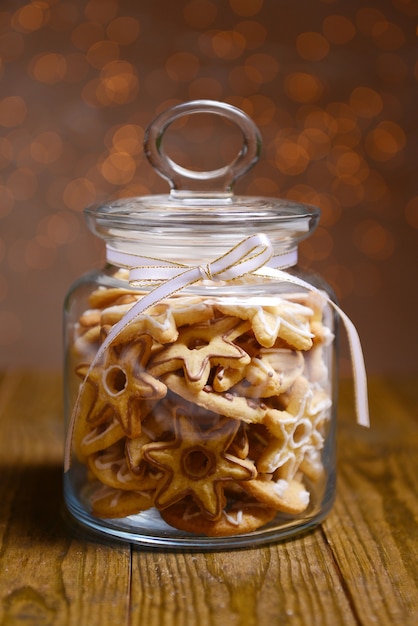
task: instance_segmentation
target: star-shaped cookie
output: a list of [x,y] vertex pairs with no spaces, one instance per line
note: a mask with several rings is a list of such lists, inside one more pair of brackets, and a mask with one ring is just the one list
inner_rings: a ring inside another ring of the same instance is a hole
[[155,504],[157,508],[164,509],[190,495],[208,519],[219,519],[226,502],[224,491],[224,486],[227,481],[245,481],[256,477],[255,465],[250,461],[238,458],[228,451],[239,427],[239,421],[224,418],[219,420],[217,424],[206,430],[201,430],[182,406],[174,409],[173,414],[175,437],[173,441],[151,443],[144,446],[144,456],[147,461],[164,472],[165,476],[161,486],[156,493]]
[[311,309],[298,303],[292,302],[282,298],[272,298],[268,304],[261,303],[257,298],[244,298],[235,303],[231,303],[227,300],[217,303],[217,307],[223,314],[236,316],[244,320],[250,320],[255,335],[261,346],[268,348],[272,347],[278,338],[285,340],[289,345],[298,350],[306,350],[312,347],[312,335],[309,322],[313,314]]
[[166,346],[151,359],[148,371],[155,377],[183,368],[185,379],[190,388],[197,391],[202,390],[208,380],[212,366],[220,365],[230,368],[241,368],[250,362],[250,357],[244,349],[234,343],[234,339],[248,330],[249,325],[234,317],[223,317],[215,320],[211,323],[199,324],[185,327],[180,329],[177,341],[173,344]]

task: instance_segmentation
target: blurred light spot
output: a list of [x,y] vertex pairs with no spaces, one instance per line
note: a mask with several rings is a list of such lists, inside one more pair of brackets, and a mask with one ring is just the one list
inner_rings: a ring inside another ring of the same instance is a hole
[[268,197],[277,197],[279,194],[279,186],[276,181],[269,178],[263,177],[257,177],[249,184],[248,191],[249,195]]
[[4,218],[5,216],[9,215],[13,208],[14,204],[14,198],[10,190],[4,185],[0,184],[0,218]]
[[330,149],[330,140],[328,135],[322,130],[315,128],[308,128],[300,133],[298,142],[305,148],[311,160],[316,160],[321,159],[327,155]]
[[395,241],[390,231],[375,220],[367,219],[358,223],[353,232],[353,239],[357,247],[366,255],[375,260],[381,261],[389,259],[393,255],[395,248]]
[[323,86],[320,80],[315,75],[302,72],[295,72],[286,76],[285,81],[285,91],[289,98],[295,102],[306,103],[314,102],[320,99],[323,91]]
[[10,62],[14,61],[18,59],[23,55],[25,47],[24,39],[20,33],[12,32],[5,32],[0,39],[0,56],[3,62]]
[[124,61],[112,61],[103,67],[101,74],[101,78],[105,91],[107,97],[111,103],[122,104],[134,100],[138,89],[138,81],[135,70],[131,63]]
[[100,74],[100,78],[89,81],[84,87],[82,91],[82,99],[93,106],[113,106],[130,102],[135,99],[138,89],[138,80],[132,65],[125,61],[111,61],[104,66]]
[[405,217],[408,224],[414,228],[418,229],[418,195],[409,200],[405,208]]
[[329,44],[325,37],[319,33],[313,32],[304,32],[296,37],[296,49],[299,55],[304,59],[311,61],[318,61],[324,59],[329,52]]
[[369,7],[363,7],[356,12],[356,23],[358,28],[361,33],[370,37],[371,37],[375,28],[377,24],[386,22],[386,18],[384,14],[379,10],[375,8]]
[[129,16],[115,18],[107,27],[106,32],[109,39],[120,45],[127,45],[131,44],[137,40],[140,32],[140,23],[136,18]]
[[355,111],[348,105],[342,102],[332,102],[327,106],[326,110],[332,117],[334,121],[332,127],[335,134],[342,134],[351,133],[357,129],[357,117]]
[[108,146],[116,152],[124,152],[131,155],[141,154],[143,149],[143,145],[144,131],[142,127],[132,124],[127,124],[119,127],[110,133],[111,139],[111,144]]
[[347,175],[337,179],[332,183],[331,190],[343,207],[351,207],[359,205],[364,199],[365,192],[364,189],[364,185],[360,183],[357,177]]
[[0,125],[5,127],[12,128],[21,125],[27,116],[27,107],[25,102],[21,96],[9,96],[0,100]]
[[22,334],[22,330],[23,326],[21,321],[17,314],[11,311],[5,310],[0,310],[0,345],[5,346],[9,346],[15,343],[19,339]]
[[350,105],[359,117],[372,118],[377,116],[383,110],[383,102],[379,93],[373,89],[368,87],[356,87],[352,92],[350,98]]
[[20,201],[28,200],[33,197],[37,190],[38,185],[36,175],[28,168],[18,168],[10,174],[7,180],[7,186],[14,199]]
[[104,30],[101,24],[90,22],[82,22],[73,29],[71,33],[71,41],[76,48],[83,51],[87,51],[94,44],[104,39]]
[[250,50],[258,48],[263,45],[267,37],[267,30],[265,26],[261,23],[253,20],[246,20],[235,25],[234,30],[239,33],[245,38],[246,44],[246,49]]
[[328,157],[327,166],[330,172],[335,176],[339,178],[346,178],[351,179],[355,177],[356,181],[362,181],[367,178],[369,171],[368,165],[362,157],[356,152],[344,146],[335,146],[330,152]]
[[[36,240],[48,242],[53,247],[65,245],[74,241],[78,236],[80,229],[80,225],[76,215],[69,211],[58,211],[47,216],[39,223],[36,235]],[[47,246],[46,242],[44,245]]]
[[118,11],[118,0],[89,0],[85,7],[84,12],[86,16],[89,20],[94,21],[101,23],[105,23],[109,22],[114,19]]
[[257,125],[257,126],[262,127],[267,125],[273,120],[277,110],[275,102],[270,98],[264,95],[256,94],[246,99],[246,109],[249,114]]
[[214,78],[204,77],[198,77],[189,84],[188,89],[188,97],[191,99],[202,99],[207,98],[219,100],[222,100],[223,91],[223,87],[220,81]]
[[42,27],[47,20],[48,16],[48,8],[45,2],[31,2],[17,10],[13,16],[12,21],[13,26],[15,29],[25,33],[29,33],[37,30]]
[[30,152],[34,160],[39,163],[48,164],[55,162],[61,155],[63,146],[61,137],[55,132],[48,131],[39,134],[30,146]]
[[396,86],[406,80],[408,75],[408,66],[402,58],[392,53],[381,53],[376,60],[376,68],[379,78],[386,84],[390,86]]
[[102,40],[95,43],[89,48],[86,57],[88,63],[96,69],[100,69],[110,62],[119,59],[119,47],[117,43],[113,41]]
[[200,30],[207,28],[212,24],[216,17],[218,9],[214,3],[208,0],[192,0],[183,8],[183,14],[186,22],[192,29]]
[[118,152],[110,154],[101,164],[99,167],[101,173],[104,179],[110,183],[116,185],[122,185],[130,182],[135,174],[136,166],[135,160],[128,153]]
[[277,145],[275,163],[278,169],[285,174],[290,175],[296,175],[305,171],[309,163],[309,156],[305,148],[299,144],[297,140],[286,138],[279,140]]
[[380,123],[366,135],[365,146],[368,154],[376,161],[387,161],[398,155],[403,149],[406,143],[406,137],[404,131],[398,124],[388,121]]
[[55,84],[61,81],[65,77],[66,71],[66,61],[64,56],[58,53],[49,52],[38,55],[31,60],[28,70],[30,75],[36,80],[42,83],[51,84]]
[[356,28],[350,19],[342,15],[329,15],[323,20],[322,29],[327,40],[332,43],[342,45],[346,44],[356,36]]
[[383,20],[375,23],[372,28],[371,35],[375,43],[379,48],[388,51],[398,50],[405,42],[405,35],[399,26],[391,21]]
[[180,82],[189,82],[197,75],[199,68],[199,60],[197,55],[186,52],[178,52],[169,56],[165,64],[165,68],[168,75],[173,81]]
[[214,55],[222,59],[226,59],[230,60],[239,58],[242,54],[245,48],[245,38],[240,33],[233,31],[217,31],[211,35],[211,47]]
[[302,122],[305,128],[313,128],[321,130],[331,137],[335,135],[338,129],[338,126],[333,116],[327,111],[314,107],[309,107],[305,108],[301,108],[299,112],[300,112],[302,118]]
[[264,53],[257,53],[247,57],[244,67],[250,72],[251,78],[260,84],[271,82],[275,79],[279,70],[279,65],[276,59],[271,55]]
[[230,7],[236,14],[244,17],[248,17],[256,15],[263,7],[263,0],[229,0]]
[[66,206],[70,209],[76,211],[81,211],[95,202],[96,198],[96,193],[95,188],[91,181],[85,178],[77,178],[77,179],[70,181],[65,187],[63,191],[63,199]]

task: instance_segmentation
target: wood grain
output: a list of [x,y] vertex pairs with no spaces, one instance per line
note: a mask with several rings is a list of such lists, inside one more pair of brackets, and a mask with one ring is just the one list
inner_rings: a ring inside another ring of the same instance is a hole
[[287,541],[259,548],[211,553],[136,549],[127,544],[105,543],[67,524],[62,513],[62,474],[63,426],[60,375],[40,372],[12,372],[0,374],[0,625],[115,626],[192,626],[196,625],[269,626],[275,624],[295,626],[416,626],[418,611],[418,580],[417,527],[418,515],[417,426],[418,386],[415,381],[372,380],[370,386],[372,429],[368,431],[355,425],[350,383],[342,384],[340,404],[338,494],[334,508],[325,522],[313,531]]

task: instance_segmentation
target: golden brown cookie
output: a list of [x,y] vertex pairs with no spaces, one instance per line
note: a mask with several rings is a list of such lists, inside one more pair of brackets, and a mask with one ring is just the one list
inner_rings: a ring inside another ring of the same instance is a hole
[[278,338],[282,338],[291,346],[298,350],[308,350],[312,345],[312,335],[309,323],[313,311],[307,307],[281,298],[270,298],[261,304],[259,298],[240,298],[234,303],[227,299],[217,302],[216,306],[223,314],[236,316],[244,320],[250,320],[255,335],[261,346],[269,348],[273,346]]
[[155,500],[156,508],[163,509],[190,495],[209,519],[218,519],[225,505],[224,484],[229,481],[248,480],[256,476],[255,467],[250,461],[238,458],[228,451],[239,429],[239,424],[236,420],[221,419],[209,429],[201,430],[193,417],[180,405],[173,410],[174,433],[175,437],[173,441],[159,441],[144,446],[144,458],[152,465],[164,472],[162,486],[158,488]]
[[142,511],[150,509],[153,505],[153,491],[144,491],[140,492],[121,490],[97,483],[97,487],[90,497],[92,513],[95,517],[102,518],[121,518],[140,513]]
[[[97,363],[90,371],[87,382],[83,389],[80,397],[78,419],[84,419],[94,425],[100,424],[114,414],[119,421],[126,435],[132,438],[138,436],[141,431],[141,421],[149,412],[157,400],[165,396],[167,390],[164,384],[149,374],[145,368],[149,358],[153,341],[148,335],[142,335],[133,343],[115,347],[111,346],[107,351],[102,362]],[[96,393],[94,402],[89,403],[89,386],[94,386]],[[88,366],[79,366],[76,372],[83,377],[88,373]]]
[[283,479],[275,480],[273,478],[269,479],[261,475],[253,480],[240,483],[244,490],[258,501],[269,507],[271,507],[278,511],[290,514],[299,514],[306,510],[311,496],[302,483],[296,480],[287,481]]
[[189,387],[196,391],[202,390],[209,378],[211,367],[220,365],[230,368],[239,368],[250,362],[250,357],[245,351],[232,341],[246,330],[247,325],[240,322],[237,318],[226,317],[215,319],[212,323],[198,324],[186,327],[180,329],[178,338],[175,343],[165,347],[152,358],[149,367],[150,373],[157,377],[179,369],[183,370],[186,382]]
[[266,415],[268,408],[261,399],[237,396],[229,392],[223,393],[216,393],[210,385],[206,385],[201,391],[193,391],[187,384],[183,376],[173,372],[164,376],[163,381],[171,391],[192,403],[209,410],[220,415],[229,417],[247,423],[259,423],[263,421]]
[[[178,333],[175,320],[172,314],[171,308],[168,304],[158,303],[137,317],[124,328],[113,341],[113,345],[117,345],[134,341],[138,337],[144,334],[148,334],[156,341],[163,344],[169,342],[173,342],[177,339]],[[112,326],[120,321],[127,312],[133,307],[131,303],[126,305],[113,306],[103,310],[100,321],[102,326]]]
[[244,535],[252,532],[270,522],[276,515],[276,510],[251,499],[247,498],[233,503],[223,510],[219,519],[211,520],[204,516],[196,503],[188,499],[183,500],[161,511],[161,516],[168,525],[183,531],[211,537],[219,537],[237,535]]

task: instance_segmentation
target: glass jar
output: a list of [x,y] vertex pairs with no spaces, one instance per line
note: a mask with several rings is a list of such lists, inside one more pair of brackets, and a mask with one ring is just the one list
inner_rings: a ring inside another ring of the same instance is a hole
[[[258,160],[261,143],[257,127],[240,109],[215,101],[193,101],[173,108],[156,118],[145,135],[145,151],[151,163],[171,184],[171,194],[125,199],[85,210],[89,228],[107,243],[107,267],[82,277],[71,289],[65,301],[65,400],[67,423],[65,471],[65,499],[68,510],[77,521],[99,533],[141,545],[205,549],[251,546],[284,538],[318,524],[331,508],[335,492],[336,316],[328,286],[319,278],[301,271],[297,264],[297,245],[314,231],[320,215],[317,208],[278,199],[232,195],[233,182]],[[164,152],[162,139],[167,127],[177,118],[199,112],[224,116],[241,128],[243,139],[242,150],[230,165],[211,172],[194,172],[175,164]]]

